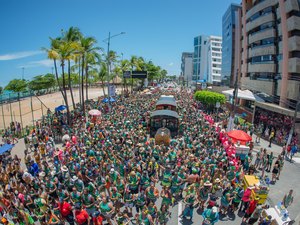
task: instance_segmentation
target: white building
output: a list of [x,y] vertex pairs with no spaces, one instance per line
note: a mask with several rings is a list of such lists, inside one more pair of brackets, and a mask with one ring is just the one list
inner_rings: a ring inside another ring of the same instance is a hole
[[184,52],[182,53],[181,62],[181,75],[183,76],[184,82],[191,83],[192,79],[193,71],[193,53],[188,52]]
[[200,80],[204,82],[215,83],[221,83],[221,76],[222,54],[222,38],[217,36],[209,36],[201,35],[194,38],[194,47],[193,70],[193,81],[198,81]]

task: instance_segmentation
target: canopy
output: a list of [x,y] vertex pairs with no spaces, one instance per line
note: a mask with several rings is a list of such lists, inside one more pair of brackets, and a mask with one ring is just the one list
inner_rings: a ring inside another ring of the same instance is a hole
[[170,110],[157,110],[153,112],[152,112],[150,116],[150,117],[159,116],[169,116],[177,118],[179,118],[179,114],[178,116],[177,112]]
[[[264,101],[264,100],[258,96],[254,94],[249,90],[244,90],[238,89],[237,98],[253,101],[265,102]],[[229,89],[231,90],[222,91],[222,93],[226,95],[233,96],[233,93],[234,89]]]
[[56,112],[65,110],[67,107],[65,105],[61,105],[55,108],[55,110]]
[[6,152],[10,150],[15,146],[11,144],[5,144],[1,146],[0,149],[0,155],[1,155]]
[[243,131],[241,130],[231,130],[233,131],[229,131],[227,134],[229,137],[238,141],[247,142],[252,140],[252,137]]
[[94,116],[101,116],[101,112],[100,111],[96,109],[93,109],[89,111],[89,115]]
[[176,102],[172,101],[174,100],[162,99],[163,100],[159,99],[156,104],[156,106],[161,105],[171,105],[177,107],[177,106]]
[[106,98],[101,101],[104,103],[113,102],[117,101],[113,98],[111,96],[110,99]]

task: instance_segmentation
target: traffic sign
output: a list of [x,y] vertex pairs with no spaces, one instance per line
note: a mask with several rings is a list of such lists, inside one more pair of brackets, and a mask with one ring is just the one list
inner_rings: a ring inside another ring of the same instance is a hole
[[131,71],[124,71],[123,73],[123,77],[126,78],[131,78]]

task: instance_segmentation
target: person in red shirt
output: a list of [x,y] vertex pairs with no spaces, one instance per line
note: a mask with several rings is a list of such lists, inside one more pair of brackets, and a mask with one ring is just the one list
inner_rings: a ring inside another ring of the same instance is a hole
[[250,218],[252,214],[255,210],[257,206],[257,204],[259,200],[258,196],[257,198],[256,196],[255,199],[252,199],[249,204],[247,209],[246,210],[245,214],[242,221],[245,222]]
[[74,221],[74,216],[72,211],[72,207],[71,204],[70,204],[62,199],[60,199],[58,204],[60,212],[64,220],[65,219],[70,225],[74,225],[75,224]]
[[103,220],[103,217],[99,214],[101,213],[97,211],[93,213],[92,222],[93,220],[93,225],[102,225],[103,223],[102,224]]
[[75,206],[75,215],[76,223],[79,225],[90,225],[90,218],[86,210],[85,210],[81,207],[80,203],[76,203]]

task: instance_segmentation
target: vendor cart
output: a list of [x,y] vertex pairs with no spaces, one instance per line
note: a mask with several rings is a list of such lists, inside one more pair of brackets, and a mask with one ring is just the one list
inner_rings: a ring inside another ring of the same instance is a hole
[[290,221],[292,224],[292,221],[288,215],[288,213],[287,209],[279,207],[277,205],[274,207],[263,210],[262,215],[263,217],[272,216],[272,220],[271,225],[286,225],[290,224]]
[[245,190],[250,186],[252,185],[258,187],[252,190],[252,196],[253,198],[258,197],[259,199],[258,204],[263,204],[266,202],[268,195],[269,191],[269,187],[268,186],[263,183],[265,182],[260,182],[259,178],[255,176],[251,175],[245,175],[244,178],[244,188]]

